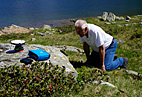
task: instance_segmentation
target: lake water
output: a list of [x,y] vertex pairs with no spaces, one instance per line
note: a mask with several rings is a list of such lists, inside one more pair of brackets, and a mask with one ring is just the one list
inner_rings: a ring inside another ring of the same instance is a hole
[[74,18],[91,17],[95,17],[101,15],[102,15],[103,12],[111,12],[117,15],[135,15],[142,14],[142,0],[0,0],[0,28],[7,26],[11,26],[9,25],[14,24],[21,26],[28,27],[39,27],[43,25],[44,24],[53,24],[58,26],[62,24],[64,24],[68,21],[66,19]]

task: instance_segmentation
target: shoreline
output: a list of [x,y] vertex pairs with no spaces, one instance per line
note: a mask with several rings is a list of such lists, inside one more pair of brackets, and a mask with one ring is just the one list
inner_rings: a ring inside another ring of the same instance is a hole
[[[40,22],[34,23],[26,23],[22,24],[12,23],[6,26],[0,27],[0,29],[5,28],[3,27],[8,27],[12,25],[15,25],[26,28],[31,27],[35,28],[39,28],[43,26],[44,25],[49,25],[53,28],[54,27],[59,27],[73,24],[74,23],[69,21],[72,19],[80,19],[91,18],[93,17],[82,17],[78,18],[72,18],[64,19],[50,20]],[[96,15],[95,18],[97,17]]]
[[[21,27],[28,28],[32,27],[35,28],[39,28],[43,26],[44,25],[49,25],[53,28],[56,27],[60,27],[73,24],[75,23],[69,21],[72,19],[76,19],[74,20],[81,19],[92,18],[96,18],[99,16],[93,16],[95,17],[91,16],[91,17],[87,17],[73,18],[64,19],[52,20],[43,21],[43,22],[34,23],[30,24],[32,23],[28,24],[29,23],[25,24],[20,24],[22,25],[18,24],[15,24],[14,23],[9,25],[9,26],[0,27],[0,29],[5,28],[3,27],[8,27],[12,25],[14,24],[15,26],[16,25],[20,26]],[[121,17],[132,16],[139,16],[139,14],[137,15],[124,15]],[[142,16],[141,14],[140,16]]]

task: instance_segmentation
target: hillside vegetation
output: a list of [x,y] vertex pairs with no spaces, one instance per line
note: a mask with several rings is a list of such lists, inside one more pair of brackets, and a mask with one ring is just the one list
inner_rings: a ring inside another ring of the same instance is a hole
[[[89,23],[92,23],[97,25],[101,27],[105,31],[113,36],[118,42],[118,47],[116,53],[119,57],[126,57],[129,59],[128,66],[128,70],[136,71],[137,72],[141,74],[142,74],[142,17],[138,16],[134,16],[130,17],[132,18],[128,23],[124,20],[120,21],[110,22],[112,24],[106,24],[106,21],[102,21],[98,18],[87,18],[83,20],[85,20]],[[105,73],[109,76],[108,82],[117,87],[113,88],[106,85],[97,84],[85,83],[84,89],[83,90],[76,93],[72,93],[72,96],[80,97],[81,96],[85,96],[89,97],[96,96],[100,97],[101,96],[114,96],[127,97],[125,96],[134,97],[141,97],[142,95],[142,79],[138,77],[132,75],[126,74],[125,70],[118,68],[118,69],[111,71]],[[79,37],[76,33],[75,30],[74,25],[65,25],[67,26],[53,28],[50,30],[44,30],[41,28],[33,30],[32,32],[23,34],[23,33],[19,34],[15,34],[5,35],[0,36],[0,43],[9,43],[10,40],[19,39],[24,40],[29,44],[53,45],[65,45],[74,46],[80,48],[82,48],[82,44],[79,39]],[[83,64],[86,60],[85,54],[82,54],[69,51],[64,52],[67,54],[70,61],[74,66],[80,75],[84,72],[87,72],[93,68],[95,67],[83,66],[82,67]],[[37,32],[44,33],[47,31],[54,33],[43,36],[40,36],[36,33],[39,33]],[[37,39],[35,41],[31,41],[32,37],[33,38]],[[69,95],[64,95],[67,96],[71,96]]]

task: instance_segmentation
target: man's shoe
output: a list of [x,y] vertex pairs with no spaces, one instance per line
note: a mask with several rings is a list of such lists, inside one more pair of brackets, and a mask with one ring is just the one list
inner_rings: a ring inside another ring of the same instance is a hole
[[127,70],[128,58],[123,58],[123,65],[119,67],[121,68],[125,68],[123,69]]

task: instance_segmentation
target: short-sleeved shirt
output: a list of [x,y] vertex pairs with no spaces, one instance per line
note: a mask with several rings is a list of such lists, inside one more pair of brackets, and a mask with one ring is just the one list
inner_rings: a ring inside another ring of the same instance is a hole
[[111,43],[113,39],[114,38],[110,35],[104,32],[99,26],[92,24],[88,24],[88,37],[85,36],[81,37],[80,38],[81,43],[82,42],[86,42],[94,51],[99,52],[99,47],[103,45],[104,44],[106,50],[108,48]]

